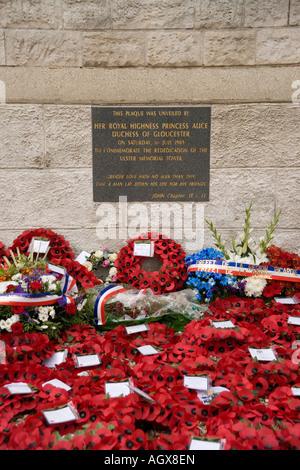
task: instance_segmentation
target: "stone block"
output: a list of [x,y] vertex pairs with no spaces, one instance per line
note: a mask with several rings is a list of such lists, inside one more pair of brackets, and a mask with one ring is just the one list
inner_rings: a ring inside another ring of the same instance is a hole
[[203,62],[202,59],[202,33],[192,31],[184,32],[154,31],[152,32],[146,33],[146,39],[147,61],[148,65],[161,67],[170,66],[178,67],[189,66],[201,66]]
[[116,31],[114,32],[99,32],[83,33],[83,65],[90,67],[111,67],[134,66],[144,66],[145,60],[144,32],[124,32]]
[[5,46],[4,31],[0,29],[0,65],[6,65],[5,50]]
[[[81,169],[39,170],[15,169],[2,171],[0,177],[0,196],[2,205],[6,208],[1,215],[0,228],[22,228],[31,225],[31,227],[47,227],[52,229],[55,227],[58,231],[63,228],[73,229],[90,228],[96,227],[96,207],[92,197],[92,169]],[[12,188],[9,192],[7,188]]]
[[244,220],[246,207],[252,202],[253,209],[251,218],[253,227],[259,228],[268,226],[275,213],[276,195],[276,169],[263,169],[259,168],[254,171],[250,168],[246,168],[242,169],[233,167],[226,169],[211,169],[210,176],[210,200],[205,207],[205,218],[213,222],[216,227],[225,227],[229,228],[236,227],[240,228]]
[[[3,173],[5,168],[17,168],[21,169],[32,168],[41,168],[44,164],[44,138],[42,105],[16,105],[0,104],[0,125],[1,129],[0,150],[0,165]],[[8,192],[7,185],[2,186],[8,193],[9,197],[15,192],[13,182]],[[22,177],[20,177],[20,184],[22,181]],[[10,203],[6,206],[10,208]]]
[[257,47],[256,58],[257,64],[300,64],[300,28],[294,28],[266,29],[257,32]]
[[166,29],[170,28],[172,29],[177,28],[181,29],[194,27],[194,0],[172,0],[172,3],[168,0],[111,0],[112,20],[112,27],[117,30],[120,29],[158,29],[162,28]]
[[300,4],[299,0],[291,0],[290,3],[290,11],[289,24],[295,26],[293,25],[297,25],[300,26]]
[[45,1],[41,0],[2,0],[0,3],[0,26],[8,28],[14,28],[29,29],[33,28],[42,29],[57,29],[61,28],[61,11],[60,0],[49,0]]
[[198,28],[236,28],[242,26],[243,18],[243,0],[219,0],[215,1],[205,0],[200,0],[195,3],[195,27]]
[[285,0],[245,0],[245,23],[244,23],[246,27],[271,27],[286,26],[288,23],[289,5],[289,1]]
[[231,31],[218,30],[220,31],[209,31],[204,33],[204,65],[209,66],[224,66],[247,65],[254,65],[255,61],[255,47],[256,33],[252,31],[235,30]]
[[6,41],[7,65],[22,66],[81,66],[81,33],[72,31],[20,30],[13,30],[11,29],[6,31]]
[[212,109],[211,152],[211,166],[219,168],[232,167],[240,168],[247,167],[253,168],[274,167],[299,167],[300,153],[300,136],[299,132],[300,112],[300,106],[295,104],[281,103],[282,104],[214,105]]
[[298,100],[300,97],[297,89],[292,89],[292,83],[298,80],[300,76],[300,66],[291,66],[276,67],[276,75],[273,67],[265,66],[255,67],[251,66],[213,67],[104,67],[16,67],[0,66],[0,79],[6,83],[6,95],[7,103],[33,103],[110,105],[149,104],[155,105],[179,103],[189,105],[198,104],[231,103],[273,103],[292,102],[292,93]]
[[84,2],[81,0],[63,0],[62,5],[62,16],[64,29],[89,30],[107,29],[111,27],[110,8],[110,1],[106,0],[85,0]]
[[45,153],[45,163],[46,167],[59,168],[68,168],[91,167],[92,163],[92,145],[91,110],[90,106],[50,106],[44,106]]
[[282,210],[282,214],[280,216],[279,227],[285,229],[299,229],[300,223],[300,195],[299,191],[300,183],[300,168],[278,168],[276,182],[276,204],[277,210]]

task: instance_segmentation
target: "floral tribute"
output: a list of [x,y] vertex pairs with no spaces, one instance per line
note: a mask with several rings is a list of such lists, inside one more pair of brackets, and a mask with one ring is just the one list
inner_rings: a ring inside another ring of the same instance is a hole
[[[204,318],[190,322],[181,333],[161,323],[151,323],[146,330],[129,334],[123,324],[100,335],[90,326],[74,325],[62,333],[59,340],[53,341],[41,333],[7,333],[0,335],[6,350],[5,361],[0,364],[1,397],[0,450],[188,450],[192,439],[196,437],[223,440],[225,450],[300,450],[300,428],[299,423],[300,391],[299,351],[300,329],[299,322],[290,323],[290,317],[300,320],[300,307],[274,303],[267,305],[262,299],[240,298],[232,295],[226,299],[217,299],[211,305]],[[60,410],[69,406],[73,411],[71,420],[50,422],[46,417],[46,412]],[[101,364],[78,367],[79,358],[100,357]],[[275,354],[273,359],[253,357],[252,350],[265,351],[270,350]],[[202,379],[203,389],[186,384],[186,378]],[[61,351],[65,352],[63,359],[50,366],[48,360]],[[107,392],[107,384],[121,387],[118,393]],[[156,351],[150,355],[142,354],[142,348],[150,346]],[[27,393],[18,393],[24,386],[28,387]]]
[[[274,245],[272,245],[266,249],[266,255],[268,256],[269,262],[265,263],[275,267],[288,268],[295,270],[300,270],[300,256],[294,253],[290,253]],[[300,283],[291,282],[285,281],[279,281],[273,280],[268,282],[263,291],[263,296],[268,298],[281,295],[292,296],[296,294],[300,294]]]
[[100,250],[92,251],[90,255],[85,264],[89,269],[94,271],[100,268],[107,270],[107,274],[105,278],[100,279],[105,283],[112,283],[118,280],[117,274],[117,270],[115,266],[115,261],[117,260],[118,254],[117,252],[110,252],[106,247]]
[[[255,265],[288,267],[281,264],[282,259],[278,260],[273,255],[274,265],[267,256],[275,252],[269,249],[269,245],[273,237],[273,233],[279,220],[280,212],[276,214],[270,224],[270,226],[266,231],[265,237],[261,238],[260,242],[256,242],[250,237],[253,230],[251,227],[251,214],[252,204],[251,204],[245,211],[245,218],[243,226],[243,230],[238,237],[238,242],[233,236],[231,249],[227,248],[221,236],[217,231],[212,222],[206,220],[215,242],[215,248],[205,249],[186,257],[186,262],[187,268],[193,264],[203,260],[222,260],[234,263],[240,263],[244,266],[255,264]],[[270,288],[269,282],[262,276],[251,276],[245,277],[222,273],[217,272],[206,271],[202,266],[201,269],[192,271],[188,270],[188,276],[187,285],[196,290],[198,299],[202,302],[210,302],[219,296],[224,297],[232,294],[251,297],[259,297],[266,293],[266,297],[272,297],[282,291],[279,287],[279,283],[275,280]],[[295,255],[291,258],[295,260]]]
[[[197,298],[200,302],[210,302],[218,296],[224,296],[233,294],[246,295],[244,290],[246,282],[245,280],[232,275],[202,271],[200,271],[189,272],[186,284],[195,291]],[[220,251],[213,248],[206,248],[197,253],[187,256],[185,259],[187,267],[200,260],[214,260],[223,259],[223,253]]]
[[[86,290],[101,282],[83,266],[74,260],[74,254],[66,240],[60,235],[56,234],[50,230],[38,229],[39,230],[26,231],[16,239],[8,250],[3,249],[2,262],[0,266],[0,332],[43,332],[52,338],[58,336],[60,331],[75,323],[86,323],[86,318],[82,310],[86,300]],[[36,237],[46,239],[49,244],[45,253],[34,252],[31,241]],[[73,286],[70,292],[62,293],[65,279],[64,270],[73,282]],[[49,267],[49,262],[58,265],[60,269],[65,267],[60,274]]]
[[60,265],[66,268],[69,274],[77,280],[85,290],[101,283],[85,266],[74,260],[75,255],[68,241],[61,235],[56,233],[49,229],[39,228],[40,229],[26,230],[15,239],[11,247],[9,247],[5,255],[11,260],[13,255],[22,254],[27,254],[31,244],[32,239],[35,237],[42,237],[50,240],[49,247],[43,258],[52,263]]
[[[186,254],[180,245],[173,240],[167,238],[163,235],[154,234],[149,232],[135,239],[131,239],[119,252],[115,265],[117,269],[117,276],[119,281],[130,285],[138,289],[150,288],[154,294],[161,294],[167,292],[173,292],[183,287],[187,278],[187,273],[185,265],[185,258]],[[134,255],[134,249],[135,241],[148,240],[153,241],[154,247],[153,256],[162,261],[162,265],[160,270],[151,272],[142,268],[142,264],[146,258],[142,256],[138,256]]]

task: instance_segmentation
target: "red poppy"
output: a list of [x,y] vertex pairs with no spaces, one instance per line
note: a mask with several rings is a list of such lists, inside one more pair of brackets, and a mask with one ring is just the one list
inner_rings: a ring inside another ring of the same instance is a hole
[[65,309],[68,315],[73,315],[77,312],[77,308],[75,304],[76,303],[70,302],[72,303],[68,303],[65,307]]
[[134,426],[124,427],[124,430],[120,429],[122,433],[120,436],[118,448],[120,450],[145,450],[147,443],[147,438],[144,433],[141,429],[135,429]]
[[72,441],[66,439],[62,439],[57,442],[57,443],[52,446],[51,450],[72,450]]
[[30,291],[31,290],[33,292],[41,292],[43,288],[43,287],[42,283],[41,283],[37,281],[34,281],[29,284]]
[[23,329],[23,324],[21,322],[18,322],[14,323],[11,327],[13,335],[14,334],[18,335],[22,333]]
[[16,290],[17,286],[12,284],[9,284],[6,288],[6,293],[8,293],[12,292]]

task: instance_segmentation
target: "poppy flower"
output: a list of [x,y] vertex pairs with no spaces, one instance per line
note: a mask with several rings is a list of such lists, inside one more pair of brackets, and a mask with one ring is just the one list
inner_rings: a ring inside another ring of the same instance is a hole
[[62,439],[57,442],[57,443],[53,445],[51,450],[64,450],[64,451],[68,450],[72,450],[72,443],[70,440],[64,439]]
[[43,288],[43,287],[42,283],[41,283],[37,281],[34,281],[29,284],[30,291],[31,290],[33,292],[41,292]]
[[11,326],[12,332],[13,334],[18,335],[22,333],[23,331],[23,324],[21,322],[17,322],[15,323]]
[[[119,442],[118,449],[121,450],[145,450],[147,443],[147,438],[144,433],[141,429],[135,429],[134,426],[130,426],[132,427],[127,427],[123,430],[121,438],[120,437]],[[122,427],[121,430],[122,432]]]

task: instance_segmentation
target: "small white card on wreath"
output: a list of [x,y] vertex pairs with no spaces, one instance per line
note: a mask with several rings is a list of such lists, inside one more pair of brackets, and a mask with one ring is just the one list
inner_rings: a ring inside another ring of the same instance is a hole
[[63,362],[65,362],[68,352],[68,349],[63,349],[65,350],[57,351],[54,353],[53,353],[51,357],[46,359],[43,361],[43,365],[44,365],[50,368],[55,368],[55,366]]
[[205,390],[207,391],[210,385],[210,377],[206,375],[185,375],[183,385],[188,388],[198,390]]
[[273,349],[271,348],[253,348],[249,347],[249,351],[252,357],[253,358],[258,360],[259,361],[265,361],[267,362],[276,361],[277,359]]
[[77,411],[74,406],[72,402],[67,403],[67,404],[60,406],[56,408],[45,410],[42,411],[44,416],[46,420],[49,424],[58,424],[73,421],[79,418]]
[[33,237],[31,241],[31,243],[28,250],[29,252],[33,251],[35,253],[45,254],[46,253],[50,243],[50,240],[45,238]]
[[153,257],[154,255],[154,242],[150,240],[136,240],[134,243],[134,256],[149,257]]
[[299,302],[299,300],[297,296],[292,296],[294,297],[288,297],[282,298],[278,297],[274,297],[274,299],[277,303],[288,304],[298,304]]
[[190,443],[189,450],[223,450],[225,444],[224,440],[218,439],[208,438],[204,438],[196,436],[192,438]]
[[151,355],[158,354],[162,351],[160,350],[155,348],[151,345],[143,345],[145,346],[137,347],[137,348],[139,352],[143,355]]
[[105,394],[108,394],[111,398],[123,396],[126,396],[131,393],[131,391],[129,387],[130,383],[128,380],[127,381],[113,382],[106,382],[105,385]]
[[287,322],[289,324],[296,325],[300,325],[300,317],[293,316],[289,316]]
[[146,324],[142,324],[138,325],[134,325],[125,327],[126,331],[128,335],[133,334],[135,333],[149,330],[149,326]]
[[74,357],[75,367],[79,368],[97,366],[95,365],[100,365],[102,362],[98,354],[88,354],[84,355],[74,355]]
[[86,252],[87,251],[83,251],[76,257],[75,261],[79,262],[80,264],[84,264],[89,257],[90,257],[90,253]]
[[230,329],[235,328],[235,326],[230,319],[226,321],[213,321],[212,324],[214,328],[225,329]]
[[31,385],[24,382],[14,382],[4,385],[9,391],[12,394],[30,394],[38,391],[39,390],[35,387]]

